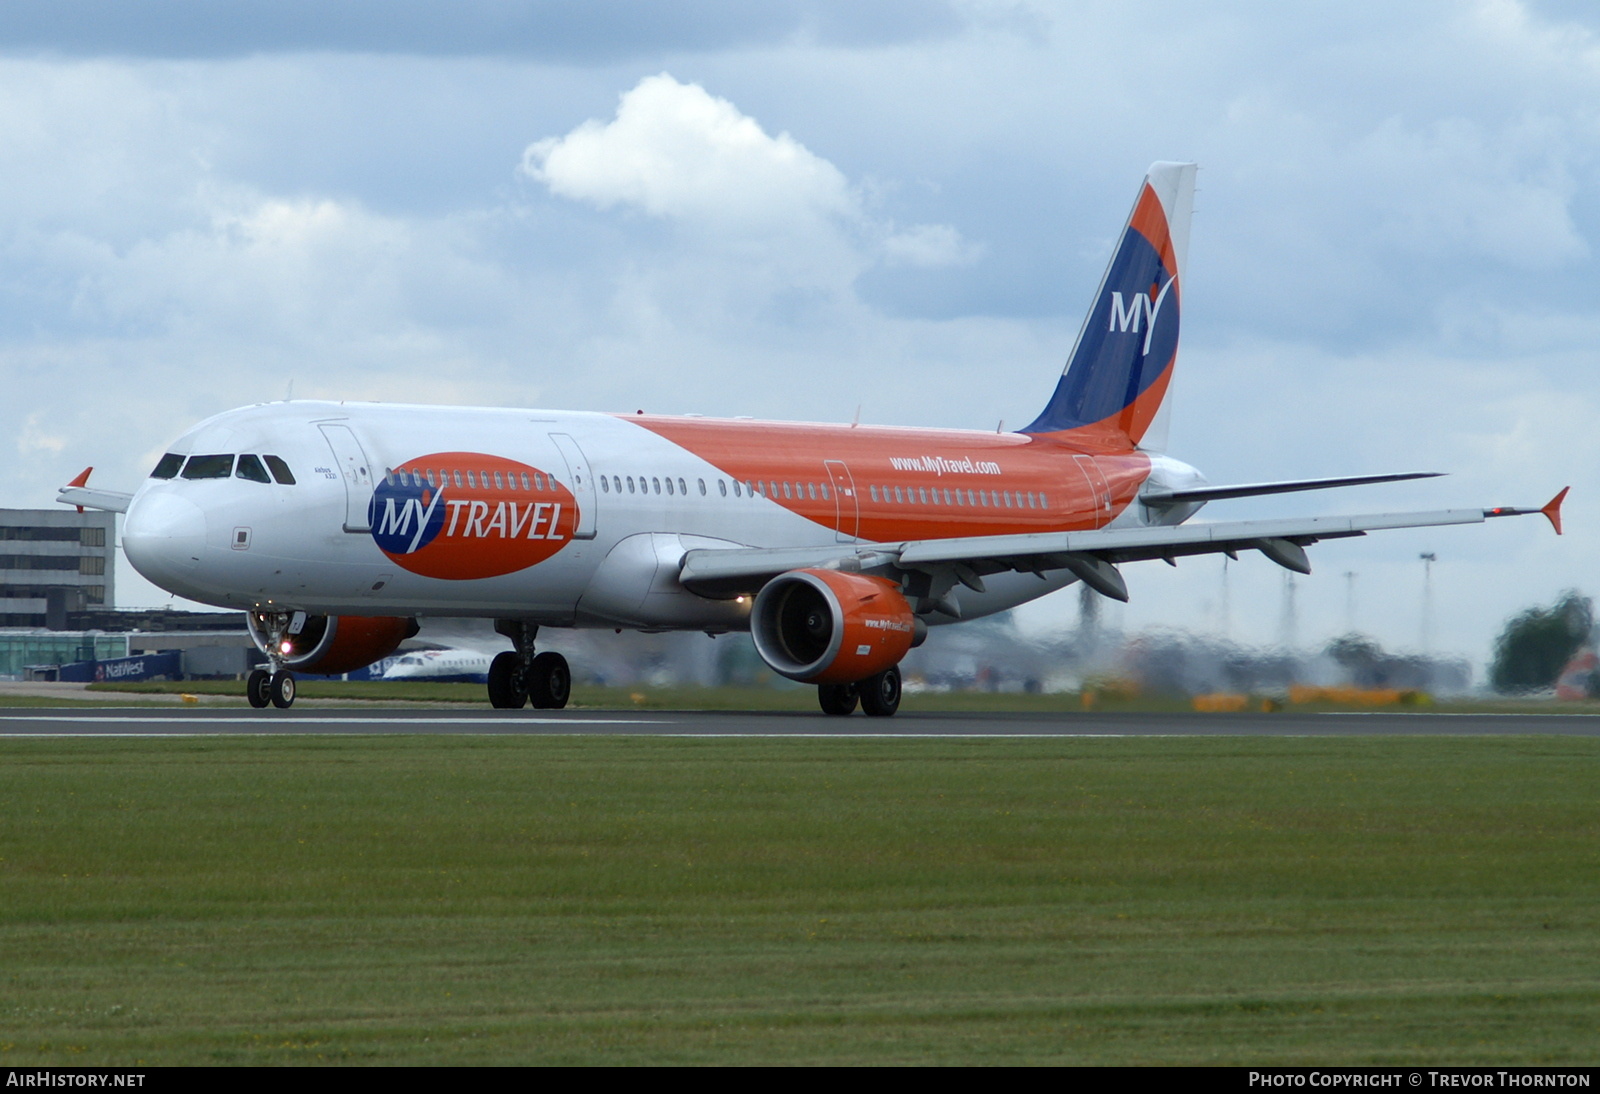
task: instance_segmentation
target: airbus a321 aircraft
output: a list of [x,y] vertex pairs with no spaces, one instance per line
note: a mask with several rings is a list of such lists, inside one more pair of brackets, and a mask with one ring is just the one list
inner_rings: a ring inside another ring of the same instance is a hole
[[292,705],[295,671],[345,673],[392,653],[426,616],[488,616],[513,647],[493,659],[487,688],[494,707],[562,708],[569,698],[570,669],[559,653],[535,651],[541,626],[751,632],[760,657],[780,675],[814,685],[827,714],[893,715],[900,701],[899,661],[936,625],[989,615],[1081,581],[1106,597],[1127,600],[1120,563],[1250,549],[1293,571],[1309,573],[1306,544],[1378,530],[1479,522],[1491,517],[1543,512],[1559,530],[1561,494],[1541,509],[1497,508],[1184,525],[1209,500],[1424,477],[1412,473],[1212,487],[1195,469],[1143,445],[1168,393],[1177,351],[1195,165],[1157,162],[1147,174],[1064,372],[1043,411],[1021,431],[1000,433],[530,410],[304,402],[269,403],[219,414],[181,436],[133,495],[87,487],[88,470],[59,492],[60,502],[125,512],[122,546],[137,571],[174,594],[248,612],[249,630],[270,664],[249,676],[246,693],[255,707]]

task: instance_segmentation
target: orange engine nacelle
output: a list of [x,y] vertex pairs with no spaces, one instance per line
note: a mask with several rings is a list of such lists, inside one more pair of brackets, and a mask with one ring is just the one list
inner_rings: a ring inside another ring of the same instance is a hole
[[[288,648],[281,651],[288,666],[299,671],[330,675],[345,673],[367,666],[393,653],[405,639],[418,633],[418,625],[414,619],[397,617],[324,616],[307,614],[297,630],[292,626],[284,641]],[[249,633],[258,648],[267,653],[269,639],[262,616],[252,611],[247,616]]]
[[766,664],[785,677],[806,683],[847,684],[864,680],[897,664],[917,641],[922,629],[896,583],[883,578],[827,570],[805,569],[782,574],[767,583],[756,598],[751,618],[751,634],[758,652]]

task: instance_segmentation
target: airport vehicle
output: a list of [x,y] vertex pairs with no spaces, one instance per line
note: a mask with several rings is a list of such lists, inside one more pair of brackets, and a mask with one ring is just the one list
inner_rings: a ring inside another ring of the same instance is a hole
[[999,612],[1080,580],[1104,596],[1127,599],[1120,563],[1252,550],[1291,570],[1308,573],[1307,544],[1384,529],[1480,522],[1488,518],[1543,511],[1558,531],[1562,493],[1541,509],[1494,508],[1185,525],[1207,501],[1423,477],[1397,474],[1216,486],[1151,444],[1175,365],[1195,165],[1159,163],[1150,168],[1058,385],[1039,417],[1018,432],[977,432],[514,409],[309,402],[270,403],[221,413],[180,436],[134,495],[90,489],[86,472],[59,493],[60,502],[126,511],[122,542],[131,563],[152,582],[183,597],[247,611],[250,630],[269,662],[246,685],[252,704],[290,706],[296,670],[341,673],[388,655],[429,616],[487,616],[514,647],[494,657],[486,686],[495,707],[565,706],[572,674],[561,655],[535,649],[541,626],[750,632],[762,659],[782,676],[813,684],[827,714],[893,715],[900,703],[899,661],[936,625]]

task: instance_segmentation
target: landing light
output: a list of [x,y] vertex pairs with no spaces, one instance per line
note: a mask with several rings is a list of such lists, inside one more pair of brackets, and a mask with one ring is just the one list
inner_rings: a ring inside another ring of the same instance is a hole
[[288,640],[284,640],[280,646],[280,651],[285,654],[292,652],[292,643]]

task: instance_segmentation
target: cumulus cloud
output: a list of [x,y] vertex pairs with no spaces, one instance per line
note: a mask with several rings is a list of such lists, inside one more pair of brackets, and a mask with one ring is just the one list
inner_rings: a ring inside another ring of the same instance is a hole
[[685,221],[699,231],[744,238],[771,236],[806,238],[849,236],[864,255],[906,265],[939,266],[966,261],[973,251],[949,225],[920,225],[901,231],[868,215],[860,192],[835,165],[811,151],[785,131],[774,136],[728,101],[664,73],[646,78],[622,95],[614,119],[588,120],[563,137],[546,138],[527,146],[522,163],[523,174],[547,186],[553,194],[606,209],[631,205],[653,216]]
[[847,181],[837,169],[785,133],[772,137],[725,99],[713,97],[697,85],[679,83],[668,74],[647,77],[622,96],[614,121],[588,120],[566,136],[538,141],[525,150],[523,170],[558,195],[608,208],[620,204],[635,205],[656,216],[679,217],[730,230],[779,228],[812,218],[855,217],[860,213]]

